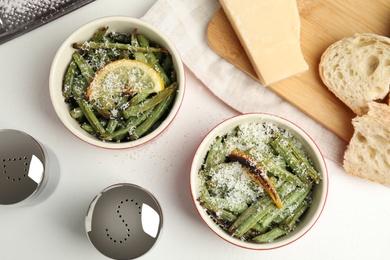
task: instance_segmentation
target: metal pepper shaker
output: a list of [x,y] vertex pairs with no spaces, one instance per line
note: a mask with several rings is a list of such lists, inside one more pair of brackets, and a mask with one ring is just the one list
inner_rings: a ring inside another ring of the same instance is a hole
[[49,176],[49,161],[47,153],[43,146],[36,141],[33,137],[23,132],[16,130],[7,129],[5,130],[0,130],[0,205],[12,206],[17,205],[30,205],[38,203],[44,199],[42,194],[48,182]]
[[93,200],[89,207],[85,221],[87,234],[90,241],[98,251],[104,255],[113,259],[133,259],[143,255],[151,249],[159,237],[162,225],[162,211],[157,201],[152,194],[137,185],[126,183],[122,183],[113,185],[105,189],[98,195]]

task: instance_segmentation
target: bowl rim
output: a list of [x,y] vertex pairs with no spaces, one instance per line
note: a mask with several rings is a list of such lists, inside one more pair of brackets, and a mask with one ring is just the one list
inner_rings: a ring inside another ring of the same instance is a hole
[[[312,137],[302,128],[290,120],[280,116],[269,113],[259,112],[249,112],[230,117],[220,122],[211,129],[203,138],[196,149],[193,158],[190,170],[190,178],[189,182],[191,199],[198,215],[199,215],[203,222],[212,232],[225,241],[231,244],[245,249],[265,251],[280,248],[288,245],[298,240],[310,231],[317,222],[322,214],[327,202],[329,187],[329,175],[327,165],[324,157],[319,147]],[[313,213],[313,217],[308,222],[302,230],[282,241],[277,240],[270,243],[259,244],[243,241],[237,238],[231,236],[216,225],[207,215],[204,210],[197,201],[198,191],[196,178],[198,174],[199,167],[211,142],[215,137],[232,129],[240,124],[245,122],[239,123],[240,121],[251,122],[269,122],[276,120],[278,124],[285,125],[290,128],[295,134],[299,132],[299,137],[303,137],[308,143],[315,153],[321,168],[322,179],[321,183],[323,190],[320,195],[320,202]],[[234,124],[230,129],[224,129],[228,126]]]
[[[148,143],[154,140],[162,134],[172,123],[176,117],[183,103],[186,87],[186,78],[183,59],[172,41],[160,29],[149,23],[139,18],[118,15],[116,16],[107,16],[95,19],[85,23],[69,34],[57,50],[51,64],[49,76],[49,91],[51,102],[56,114],[64,126],[75,136],[79,139],[87,143],[96,147],[115,150],[134,148]],[[63,70],[62,66],[59,65],[59,61],[64,58],[63,53],[67,51],[75,40],[75,35],[76,39],[85,40],[87,36],[83,38],[76,36],[84,31],[92,28],[96,29],[100,26],[112,23],[131,23],[130,28],[138,27],[142,30],[146,30],[155,33],[157,37],[161,39],[165,48],[169,49],[176,66],[175,70],[180,76],[178,82],[179,88],[176,94],[175,100],[170,112],[160,125],[149,134],[133,141],[123,142],[106,142],[98,139],[84,131],[80,127],[76,127],[71,117],[64,118],[64,103],[62,96],[61,88],[58,88],[58,74],[62,75],[61,82],[65,72],[57,72],[58,69]],[[59,102],[60,98],[63,103]]]

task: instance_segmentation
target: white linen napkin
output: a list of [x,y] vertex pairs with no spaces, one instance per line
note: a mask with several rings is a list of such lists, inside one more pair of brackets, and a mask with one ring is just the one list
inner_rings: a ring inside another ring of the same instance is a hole
[[158,0],[142,18],[144,20],[152,24],[164,32],[173,42],[182,56],[184,63],[195,75],[202,82],[218,97],[240,113],[255,112],[266,112],[284,117],[295,123],[305,130],[317,143],[325,157],[341,164],[343,155],[347,143],[335,135],[269,90],[248,76],[243,72],[211,50],[207,42],[206,32],[208,24],[220,6],[219,2],[214,0]]

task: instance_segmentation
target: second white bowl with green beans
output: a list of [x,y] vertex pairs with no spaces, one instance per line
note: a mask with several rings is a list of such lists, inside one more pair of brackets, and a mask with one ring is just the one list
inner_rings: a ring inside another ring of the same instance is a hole
[[190,180],[191,194],[196,209],[205,223],[215,234],[234,245],[244,248],[258,250],[264,250],[280,248],[297,240],[309,231],[318,220],[325,206],[328,192],[328,173],[324,158],[316,144],[305,131],[290,121],[274,115],[259,113],[249,113],[227,119],[210,131],[200,144],[195,154],[191,167]]
[[117,16],[100,18],[84,25],[71,34],[61,45],[54,58],[51,68],[49,81],[52,104],[58,116],[67,129],[80,139],[94,146],[111,149],[122,149],[134,147],[147,143],[161,134],[172,122],[180,109],[184,97],[185,87],[185,75],[184,68],[180,55],[172,42],[158,29],[146,22],[136,18]]

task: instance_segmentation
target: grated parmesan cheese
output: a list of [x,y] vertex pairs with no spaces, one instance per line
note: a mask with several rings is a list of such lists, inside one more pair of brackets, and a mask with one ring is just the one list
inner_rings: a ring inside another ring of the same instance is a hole
[[[234,204],[241,203],[251,204],[264,194],[264,188],[253,181],[245,168],[239,162],[222,163],[225,157],[229,155],[232,150],[237,149],[254,153],[256,159],[261,161],[261,151],[269,150],[268,142],[275,133],[287,134],[281,132],[281,129],[275,125],[270,123],[247,123],[241,125],[227,133],[224,137],[223,145],[215,147],[216,140],[213,141],[211,145],[221,156],[215,157],[216,161],[210,163],[216,167],[209,169],[210,179],[210,187],[215,196],[226,199],[230,203]],[[279,162],[281,165],[284,161],[280,158]]]
[[210,173],[211,177],[210,182],[214,193],[216,197],[225,198],[229,202],[233,204],[250,203],[258,199],[259,195],[263,193],[263,188],[255,183],[245,172],[246,170],[238,162],[229,163],[221,164],[215,167],[210,169]]

